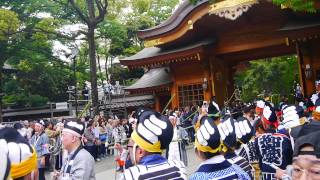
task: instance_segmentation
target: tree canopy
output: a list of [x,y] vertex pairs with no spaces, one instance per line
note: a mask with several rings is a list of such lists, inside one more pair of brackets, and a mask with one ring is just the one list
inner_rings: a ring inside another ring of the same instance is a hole
[[[119,65],[113,65],[119,58],[132,55],[143,48],[143,43],[136,35],[137,30],[149,28],[158,24],[168,18],[177,4],[178,0],[171,1],[131,0],[118,1],[110,0],[106,1],[108,5],[104,4],[94,5],[95,9],[89,14],[89,8],[91,0],[30,0],[22,2],[18,0],[2,0],[0,4],[0,64],[8,63],[18,71],[12,74],[4,74],[2,87],[0,87],[4,92],[3,102],[5,106],[20,107],[45,105],[48,101],[55,102],[66,101],[68,97],[67,86],[74,85],[73,68],[73,62],[70,58],[70,49],[76,46],[81,50],[76,59],[76,76],[80,91],[85,81],[90,81],[90,66],[88,34],[89,26],[93,23],[88,23],[89,16],[95,17],[97,21],[102,21],[96,25],[94,37],[96,52],[94,53],[99,61],[97,67],[103,70],[98,72],[98,82],[109,78],[113,81],[126,82],[127,79],[133,80],[142,76],[144,70],[140,69],[133,71]],[[103,12],[106,7],[106,13],[99,18],[99,13]],[[105,3],[102,1],[91,1],[96,2]],[[66,46],[68,50],[60,46]],[[104,68],[100,66],[106,64]]]
[[[275,4],[279,6],[282,6],[290,8],[296,11],[301,11],[314,12],[316,11],[315,4],[314,4],[316,0],[268,0]],[[193,4],[195,4],[203,0],[188,0]],[[209,0],[210,3],[214,3],[218,1],[216,0]]]
[[238,72],[235,76],[235,85],[241,89],[242,94],[242,98],[246,101],[252,101],[262,93],[266,95],[272,95],[277,94],[283,96],[288,96],[292,95],[295,83],[295,82],[299,82],[299,75],[297,58],[294,54],[290,56],[285,56],[270,58],[263,59],[249,62],[249,67],[246,71]]

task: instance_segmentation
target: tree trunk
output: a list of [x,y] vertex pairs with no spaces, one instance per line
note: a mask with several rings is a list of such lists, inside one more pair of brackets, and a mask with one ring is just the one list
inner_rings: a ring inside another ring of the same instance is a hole
[[91,89],[92,101],[92,103],[93,111],[95,115],[98,113],[98,108],[99,104],[98,99],[97,78],[97,74],[96,55],[96,49],[94,35],[94,29],[96,28],[89,26],[88,31],[88,35],[87,35],[89,47],[89,52],[90,70]]
[[110,69],[109,73],[111,76],[109,77],[112,77],[113,71],[113,58],[114,60],[113,56],[111,56],[110,63]]
[[108,63],[108,59],[109,59],[107,55],[105,57],[106,62],[105,63],[106,77],[107,82],[109,82],[109,76]]
[[2,78],[2,74],[3,76],[2,71],[2,67],[0,67],[0,125],[3,121],[2,108],[2,101],[3,93],[2,88],[3,90],[2,81],[3,83]]

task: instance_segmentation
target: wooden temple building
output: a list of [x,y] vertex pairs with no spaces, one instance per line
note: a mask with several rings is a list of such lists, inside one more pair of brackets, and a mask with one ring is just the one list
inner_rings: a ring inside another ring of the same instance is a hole
[[121,64],[130,68],[143,67],[147,70],[144,76],[126,90],[133,92],[142,93],[150,92],[155,95],[155,108],[160,111],[164,108],[170,97],[174,95],[171,105],[172,109],[176,107],[182,108],[192,104],[201,104],[203,100],[210,100],[214,95],[220,105],[234,92],[233,76],[237,68],[249,61],[262,58],[296,54],[299,62],[300,81],[305,95],[311,95],[314,90],[314,80],[320,72],[320,14],[316,13],[295,12],[290,9],[274,5],[268,1],[260,0],[223,0],[213,4],[203,0],[194,5],[185,0],[174,13],[171,17],[161,24],[153,28],[139,31],[138,35],[144,42],[145,48],[133,56],[120,60]]

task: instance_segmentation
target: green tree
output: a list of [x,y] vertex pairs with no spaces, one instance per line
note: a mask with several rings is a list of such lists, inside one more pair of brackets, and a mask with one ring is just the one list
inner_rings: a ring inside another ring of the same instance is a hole
[[316,12],[315,5],[314,7],[315,0],[272,0],[273,3],[280,6],[283,5],[292,9],[295,11],[303,11],[312,12]]
[[[12,103],[13,101],[24,106],[36,106],[46,104],[45,100],[49,100],[54,102],[67,100],[67,87],[72,82],[73,78],[72,71],[68,62],[64,62],[58,57],[53,56],[53,42],[57,40],[65,42],[74,40],[79,34],[65,34],[58,32],[58,29],[71,21],[65,21],[64,17],[74,16],[73,11],[59,11],[66,7],[54,6],[51,1],[33,0],[21,2],[16,0],[4,0],[0,2],[0,6],[9,9],[15,13],[20,23],[18,27],[19,30],[13,33],[7,46],[1,46],[0,53],[2,58],[8,63],[14,66],[18,71],[15,79],[11,79],[5,80],[5,103],[7,102]],[[50,17],[48,18],[38,17],[36,13],[47,12],[56,13],[54,18]],[[80,69],[77,74],[87,80],[86,72]],[[6,88],[12,86],[13,81],[16,86],[16,92],[11,88]],[[20,97],[15,99],[10,97]],[[86,70],[90,66],[86,66]],[[61,12],[68,12],[62,14]]]
[[16,13],[10,10],[4,9],[0,9],[0,60],[0,124],[2,121],[2,99],[3,93],[2,88],[3,90],[3,85],[2,79],[3,77],[2,72],[3,72],[2,68],[8,57],[8,55],[9,47],[12,41],[14,41],[15,33],[17,32],[20,25],[20,22]]
[[159,24],[167,19],[172,15],[172,12],[176,6],[179,2],[179,0],[173,0],[169,1],[165,0],[156,0],[158,1],[150,0],[131,0],[131,4],[133,8],[133,13],[137,15],[142,15],[140,16],[147,15],[143,18],[150,18],[154,24],[154,25],[158,25]]
[[235,82],[236,86],[240,87],[242,91],[242,98],[246,101],[250,101],[256,98],[260,94],[264,92],[266,95],[279,94],[284,96],[288,96],[292,94],[294,82],[298,80],[297,78],[299,73],[298,69],[297,58],[296,56],[284,56],[280,57],[268,58],[260,60],[252,61],[251,60],[249,69],[243,72],[236,74],[235,78]]
[[119,63],[118,63],[113,66],[113,73],[111,77],[111,81],[113,82],[118,81],[124,85],[131,85],[136,79],[141,77],[144,73],[144,70],[140,68],[138,68],[130,70],[127,68],[122,67]]
[[[107,14],[108,0],[88,0],[82,1],[68,0],[68,4],[72,5],[71,6],[76,12],[81,22],[85,24],[87,27],[87,32],[83,32],[86,36],[88,44],[89,49],[90,71],[91,86],[93,111],[96,113],[98,112],[98,100],[97,77],[97,72],[96,53],[95,30],[96,29],[98,24],[102,22]],[[59,2],[63,2],[62,0]]]
[[[268,0],[275,4],[280,6],[283,5],[296,11],[303,11],[312,12],[316,12],[315,5],[314,7],[315,0]],[[196,4],[200,1],[203,1],[201,0],[189,0],[191,4]],[[214,3],[218,1],[216,0],[209,0],[210,3]]]

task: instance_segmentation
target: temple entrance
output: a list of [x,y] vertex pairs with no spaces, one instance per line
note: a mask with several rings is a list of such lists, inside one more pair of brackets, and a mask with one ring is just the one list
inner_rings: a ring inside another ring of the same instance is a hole
[[269,58],[260,59],[247,62],[243,62],[233,67],[235,72],[234,75],[234,84],[235,88],[239,89],[241,93],[241,98],[246,102],[252,101],[258,97],[262,98],[269,97],[273,102],[278,103],[283,97],[287,98],[289,102],[294,103],[295,101],[296,91],[301,97],[302,93],[302,88],[303,86],[300,82],[299,62],[297,55],[288,55],[284,56],[280,56]]
[[159,102],[159,112],[161,112],[165,109],[167,104],[168,104],[168,102],[169,104],[167,108],[170,107],[171,107],[171,103],[170,103],[169,103],[171,96],[169,95],[171,94],[162,94],[157,97]]
[[[144,40],[145,48],[135,55],[122,59],[121,64],[131,67],[142,67],[154,70],[166,67],[170,69],[168,81],[164,81],[168,86],[170,82],[170,93],[176,95],[172,101],[172,108],[179,108],[193,104],[197,104],[203,100],[208,101],[215,95],[218,105],[223,106],[225,101],[231,97],[235,89],[234,75],[238,67],[249,65],[254,66],[256,62],[252,60],[274,57],[278,58],[293,55],[296,59],[295,72],[292,72],[291,80],[283,84],[268,85],[268,81],[278,83],[280,75],[276,74],[283,71],[271,70],[267,72],[257,70],[257,73],[262,72],[266,73],[259,76],[260,80],[255,85],[249,85],[243,90],[252,92],[252,96],[259,95],[264,87],[268,94],[290,94],[294,92],[284,92],[284,89],[294,90],[294,80],[300,83],[302,91],[305,97],[309,97],[314,91],[314,82],[320,72],[320,45],[319,40],[320,28],[319,13],[311,15],[292,11],[275,6],[268,2],[261,2],[251,7],[249,11],[233,20],[210,14],[211,4],[207,1],[202,1],[195,6],[184,2],[179,9],[165,22],[161,25],[139,32],[139,37]],[[258,78],[257,74],[253,74],[247,78]],[[292,70],[288,67],[283,67],[288,71]],[[271,74],[270,79],[263,79]],[[281,65],[275,62],[273,66]],[[250,84],[250,81],[241,84]],[[156,96],[160,94],[155,91]]]

